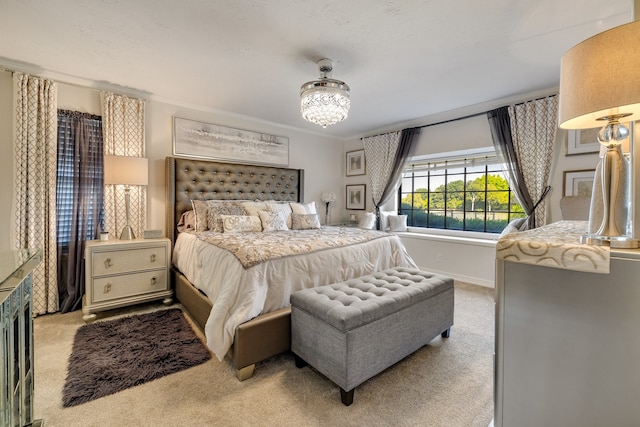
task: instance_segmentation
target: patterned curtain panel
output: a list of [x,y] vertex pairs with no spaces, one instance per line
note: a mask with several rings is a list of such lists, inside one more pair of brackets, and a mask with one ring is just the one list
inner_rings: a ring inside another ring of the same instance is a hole
[[[102,114],[104,142],[104,155],[111,155],[141,157],[145,156],[144,114],[145,104],[143,100],[128,97],[106,92],[101,92]],[[111,233],[112,237],[118,237],[126,222],[125,195],[124,186],[106,185],[104,189],[104,218],[105,230]],[[131,186],[130,191],[130,224],[138,238],[142,235],[145,227],[146,213],[146,186]]]
[[397,131],[384,134],[363,138],[366,162],[370,183],[372,200],[377,212],[379,206],[383,203],[382,198],[386,187],[392,174],[395,159],[400,143],[401,131]]
[[530,220],[531,228],[538,227],[546,223],[546,203],[545,198],[550,189],[548,185],[552,159],[553,147],[557,129],[558,97],[554,95],[548,97],[508,107],[511,125],[512,141],[524,183],[534,204],[533,221]]
[[57,87],[55,82],[16,72],[14,76],[14,97],[16,104],[15,131],[15,181],[16,203],[16,248],[36,248],[42,251],[43,260],[33,272],[33,313],[37,315],[58,311],[56,227],[56,171],[57,149]]

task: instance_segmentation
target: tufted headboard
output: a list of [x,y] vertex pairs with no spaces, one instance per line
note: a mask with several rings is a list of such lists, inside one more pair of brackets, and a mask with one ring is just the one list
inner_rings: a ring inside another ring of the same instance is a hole
[[184,212],[192,209],[191,200],[256,200],[303,201],[304,177],[304,170],[254,165],[225,163],[196,159],[166,157],[166,232],[173,244],[177,236],[176,224]]

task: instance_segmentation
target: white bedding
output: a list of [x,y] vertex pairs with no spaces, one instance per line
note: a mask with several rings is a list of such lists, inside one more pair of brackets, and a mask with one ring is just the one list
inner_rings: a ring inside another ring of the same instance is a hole
[[186,276],[188,280],[207,295],[214,304],[205,327],[207,345],[221,361],[231,346],[237,326],[261,314],[289,306],[289,298],[292,292],[303,289],[337,282],[365,275],[380,270],[396,266],[417,267],[407,252],[398,236],[391,234],[384,237],[347,247],[330,249],[268,261],[246,269],[231,252],[206,243],[192,233],[180,233],[176,241],[173,256],[173,264]]

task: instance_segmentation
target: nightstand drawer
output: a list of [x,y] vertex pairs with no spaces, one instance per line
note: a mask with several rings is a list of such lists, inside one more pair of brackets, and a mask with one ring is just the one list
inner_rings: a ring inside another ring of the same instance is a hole
[[110,300],[153,292],[167,290],[167,274],[165,268],[160,270],[152,271],[122,275],[98,278],[93,280],[91,296],[92,296],[92,303]]
[[92,274],[94,277],[98,276],[116,274],[126,272],[137,271],[155,268],[167,267],[167,255],[166,246],[160,246],[120,251],[93,252],[92,257]]

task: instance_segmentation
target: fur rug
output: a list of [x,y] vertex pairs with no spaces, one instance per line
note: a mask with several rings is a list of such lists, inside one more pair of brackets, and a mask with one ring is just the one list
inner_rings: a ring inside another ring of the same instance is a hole
[[71,354],[69,358],[68,370],[63,392],[63,407],[73,406],[132,387],[205,362],[211,358],[210,352],[194,332],[179,308],[164,310],[81,326],[76,333]]

